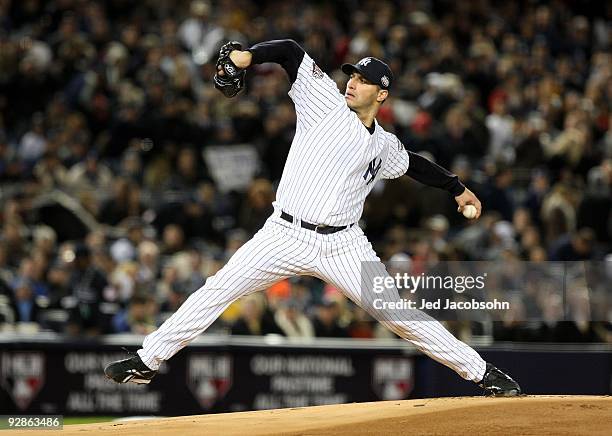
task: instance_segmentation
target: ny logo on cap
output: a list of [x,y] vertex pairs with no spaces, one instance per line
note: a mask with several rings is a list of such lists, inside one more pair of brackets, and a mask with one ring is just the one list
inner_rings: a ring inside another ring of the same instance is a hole
[[372,59],[368,57],[369,58],[365,58],[359,61],[357,65],[366,66],[370,63]]

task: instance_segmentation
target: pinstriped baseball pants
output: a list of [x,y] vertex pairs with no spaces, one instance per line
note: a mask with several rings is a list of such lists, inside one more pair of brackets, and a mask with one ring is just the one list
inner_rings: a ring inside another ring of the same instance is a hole
[[[383,275],[387,273],[362,230],[357,226],[329,235],[320,234],[283,220],[278,209],[256,235],[239,249],[224,267],[206,281],[205,285],[192,294],[175,313],[156,330],[146,337],[138,354],[146,365],[152,369],[158,369],[162,361],[167,360],[209,327],[233,301],[245,295],[266,289],[277,281],[297,275],[309,275],[317,277],[335,286],[354,302],[372,314],[364,305],[360,296],[362,287],[361,266],[364,261],[379,263]],[[421,311],[412,310],[401,313],[396,310],[378,310],[373,315],[386,327],[411,343],[428,356],[452,369],[465,379],[480,381],[485,373],[486,363],[476,351],[450,334],[440,323]]]

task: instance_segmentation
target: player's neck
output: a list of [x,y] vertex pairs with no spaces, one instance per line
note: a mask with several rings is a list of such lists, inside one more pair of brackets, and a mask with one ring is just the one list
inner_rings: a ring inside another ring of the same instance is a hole
[[377,108],[371,108],[369,109],[363,109],[360,111],[355,111],[358,117],[364,125],[365,127],[369,129],[373,127],[374,126],[374,122],[377,112]]

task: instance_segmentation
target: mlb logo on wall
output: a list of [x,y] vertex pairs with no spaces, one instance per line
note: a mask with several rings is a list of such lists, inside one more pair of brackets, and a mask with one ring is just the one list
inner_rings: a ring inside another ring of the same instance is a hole
[[374,391],[381,400],[397,400],[407,398],[414,386],[414,363],[412,359],[407,357],[387,357],[379,357],[374,359],[372,367],[372,386]]
[[27,409],[44,384],[45,378],[45,359],[43,353],[33,352],[3,352],[0,358],[0,384],[12,398],[19,410],[23,411]]
[[220,399],[224,397],[232,385],[232,376],[233,364],[231,356],[227,355],[214,355],[194,354],[189,357],[187,364],[187,384],[192,393],[203,409],[209,409]]

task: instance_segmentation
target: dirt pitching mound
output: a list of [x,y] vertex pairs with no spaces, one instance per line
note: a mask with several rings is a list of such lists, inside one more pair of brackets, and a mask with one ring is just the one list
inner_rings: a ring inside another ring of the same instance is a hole
[[[348,404],[248,412],[204,415],[135,421],[66,426],[61,435],[102,435],[119,434],[123,436],[134,435],[269,435],[273,434],[294,435],[350,435],[461,434],[492,434],[499,435],[518,434],[541,435],[612,434],[612,396],[526,396],[518,398],[463,397]],[[13,434],[33,435],[32,430]]]

